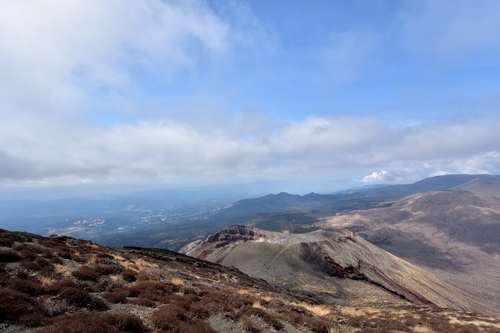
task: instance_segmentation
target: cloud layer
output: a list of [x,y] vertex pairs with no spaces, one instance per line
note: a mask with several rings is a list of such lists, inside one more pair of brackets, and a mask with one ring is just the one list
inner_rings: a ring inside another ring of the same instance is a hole
[[[195,80],[199,68],[211,62],[232,62],[235,48],[252,48],[255,55],[275,40],[248,7],[231,5],[214,8],[206,1],[185,0],[179,1],[148,0],[142,1],[102,0],[34,1],[4,2],[0,17],[0,185],[38,185],[123,183],[132,182],[201,183],[256,180],[290,180],[328,177],[348,170],[352,178],[363,182],[406,181],[435,174],[461,172],[480,173],[500,173],[500,117],[495,109],[482,118],[451,120],[392,123],[373,116],[318,116],[298,117],[293,120],[272,121],[264,116],[238,114],[238,126],[222,116],[217,122],[200,121],[211,116],[210,109],[195,101],[198,122],[188,122],[178,115],[184,110],[166,110],[148,118],[148,105],[138,105],[133,98],[154,86],[149,80],[180,82],[188,76]],[[484,1],[470,14],[466,1],[443,7],[432,1],[424,1],[415,7],[407,8],[400,16],[401,35],[415,47],[445,58],[457,52],[469,56],[469,50],[499,46],[496,33],[500,28],[491,8]],[[365,29],[333,32],[323,45],[313,47],[324,66],[315,71],[333,76],[336,84],[350,84],[360,77],[365,66],[387,41],[387,36]],[[119,121],[105,121],[104,116],[111,112]],[[132,120],[121,121],[129,115],[129,108],[134,108]],[[266,52],[279,54],[283,51],[270,48]],[[428,43],[428,35],[433,35],[435,42]],[[174,91],[177,85],[162,85]],[[243,65],[253,56],[246,55]],[[266,79],[272,83],[273,72]],[[224,75],[223,70],[212,75]]]
[[364,181],[379,181],[412,179],[431,174],[458,172],[493,173],[500,171],[500,121],[493,119],[456,123],[442,123],[431,125],[394,127],[377,121],[360,118],[312,118],[304,121],[287,125],[264,135],[258,132],[248,134],[245,138],[221,127],[194,127],[180,122],[160,121],[95,128],[80,126],[74,123],[38,123],[24,124],[18,128],[0,124],[0,179],[5,182],[49,182],[53,181],[94,182],[104,181],[119,182],[148,180],[178,182],[185,180],[208,181],[229,178],[235,181],[253,179],[284,179],[298,177],[327,177],[342,169],[367,170],[382,167],[384,171],[376,171],[365,177]]

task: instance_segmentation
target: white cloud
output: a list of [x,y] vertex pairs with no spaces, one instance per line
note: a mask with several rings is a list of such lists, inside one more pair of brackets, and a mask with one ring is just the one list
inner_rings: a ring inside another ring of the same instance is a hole
[[0,74],[2,78],[0,85],[0,106],[3,110],[16,108],[15,112],[52,111],[59,110],[66,111],[83,109],[94,91],[104,88],[120,90],[133,84],[131,67],[157,73],[169,74],[180,68],[192,68],[199,58],[210,53],[221,54],[229,48],[229,26],[202,1],[152,0],[142,1],[56,0],[34,1],[5,1],[0,12]]
[[384,170],[376,170],[363,177],[361,181],[365,183],[378,183],[386,181],[386,176],[388,175],[388,171]]
[[[226,130],[224,125],[206,127],[202,125],[194,126],[169,120],[117,125],[97,128],[62,120],[58,122],[42,120],[20,123],[16,127],[10,123],[0,124],[0,178],[4,184],[40,182],[44,183],[73,182],[99,183],[104,182],[153,181],[180,182],[191,181],[199,183],[226,180],[293,179],[297,177],[328,177],[340,170],[376,170],[364,178],[365,182],[411,180],[438,173],[472,172],[489,173],[500,173],[500,130],[495,119],[477,120],[462,124],[459,128],[470,135],[456,135],[449,139],[459,126],[450,122],[426,126],[393,128],[381,122],[360,118],[313,118],[304,121],[290,124],[267,134],[256,131],[243,137],[234,131]],[[481,127],[484,132],[475,131]]]

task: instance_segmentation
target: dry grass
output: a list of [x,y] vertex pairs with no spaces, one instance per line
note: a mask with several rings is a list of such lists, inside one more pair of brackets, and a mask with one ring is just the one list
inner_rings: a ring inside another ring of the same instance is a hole
[[170,283],[174,284],[172,285],[180,286],[184,286],[185,284],[185,280],[184,280],[180,278],[174,277],[170,279]]
[[315,305],[302,302],[298,303],[290,303],[290,305],[299,307],[304,309],[315,315],[323,317],[328,315],[331,314],[332,310],[327,306],[321,305]]
[[71,266],[66,264],[57,264],[55,265],[54,266],[54,271],[59,274],[64,275],[62,276],[68,277],[72,276],[73,270]]
[[41,283],[43,287],[49,287],[55,283],[56,283],[56,281],[53,277],[47,276],[39,276],[38,279],[40,283]]

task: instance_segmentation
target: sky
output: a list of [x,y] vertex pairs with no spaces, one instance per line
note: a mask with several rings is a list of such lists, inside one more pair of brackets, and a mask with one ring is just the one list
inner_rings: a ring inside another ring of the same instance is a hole
[[274,182],[299,191],[328,191],[365,184],[410,182],[429,176],[452,173],[500,173],[500,2],[495,0],[404,0],[343,1],[187,0],[124,0],[1,0],[0,25],[0,192],[4,196],[18,190],[28,191],[43,188],[111,188],[156,185],[173,187]]

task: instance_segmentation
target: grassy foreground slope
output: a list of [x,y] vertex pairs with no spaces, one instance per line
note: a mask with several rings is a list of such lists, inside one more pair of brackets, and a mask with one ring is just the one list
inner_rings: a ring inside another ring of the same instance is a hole
[[416,306],[411,304],[389,305],[377,308],[324,305],[318,295],[271,285],[263,280],[252,278],[238,270],[196,259],[170,251],[147,249],[115,249],[103,247],[93,243],[65,237],[43,237],[25,233],[17,233],[0,230],[0,330],[7,332],[214,332],[385,332],[392,330],[420,332],[424,329],[439,332],[499,332],[500,320],[463,312],[451,311],[430,306]]

